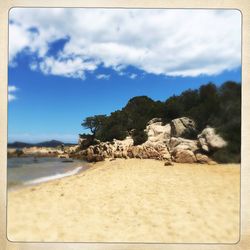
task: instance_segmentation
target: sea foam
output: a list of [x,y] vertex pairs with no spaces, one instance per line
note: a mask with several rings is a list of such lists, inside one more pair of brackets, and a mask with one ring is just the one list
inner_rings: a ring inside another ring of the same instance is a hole
[[39,178],[25,182],[24,185],[31,185],[40,183],[61,178],[68,176],[74,175],[78,173],[82,168],[83,167],[78,167],[74,169],[65,173],[52,175],[53,176],[47,176]]

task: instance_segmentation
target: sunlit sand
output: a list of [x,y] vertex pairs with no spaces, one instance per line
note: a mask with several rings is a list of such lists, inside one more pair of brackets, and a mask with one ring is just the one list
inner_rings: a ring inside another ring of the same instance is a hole
[[147,160],[132,159],[128,160],[118,159],[114,161],[107,161],[94,164],[92,168],[77,175],[9,192],[8,197],[8,238],[13,241],[88,242],[136,242],[181,243],[195,242],[200,243],[236,243],[239,237],[240,179],[240,166],[236,164],[218,165],[178,164],[171,166],[164,166],[164,162],[146,159]]

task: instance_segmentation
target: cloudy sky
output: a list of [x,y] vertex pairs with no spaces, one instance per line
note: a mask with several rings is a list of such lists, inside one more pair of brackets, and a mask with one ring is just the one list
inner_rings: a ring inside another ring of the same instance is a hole
[[97,114],[107,114],[124,106],[131,97],[138,95],[147,95],[156,100],[164,100],[174,94],[178,94],[189,88],[197,88],[202,84],[212,81],[218,85],[227,80],[241,81],[241,16],[239,11],[233,10],[193,10],[93,9],[25,9],[15,8],[10,11],[9,20],[9,86],[8,90],[9,108],[9,140],[37,141],[51,139],[60,139],[66,141],[76,141],[78,133],[84,132],[80,125],[85,116]]

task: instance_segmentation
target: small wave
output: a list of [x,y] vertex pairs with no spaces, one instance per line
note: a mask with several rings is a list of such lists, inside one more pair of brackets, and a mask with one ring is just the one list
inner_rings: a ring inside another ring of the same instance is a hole
[[83,167],[78,167],[73,170],[69,171],[65,173],[53,175],[51,176],[47,176],[39,178],[29,181],[25,182],[24,185],[31,185],[40,183],[45,182],[52,180],[53,180],[69,176],[77,174],[82,168]]

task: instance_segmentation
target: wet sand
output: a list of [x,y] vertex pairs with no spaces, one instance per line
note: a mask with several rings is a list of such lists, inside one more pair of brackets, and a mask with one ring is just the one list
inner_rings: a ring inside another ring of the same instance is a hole
[[8,197],[7,224],[8,239],[12,241],[55,242],[136,242],[169,243],[236,243],[239,239],[240,177],[240,166],[236,164],[220,165],[178,164],[171,166],[164,166],[164,162],[152,160],[129,159],[129,160],[118,159],[116,160],[96,163],[89,169],[76,175],[9,192]]

